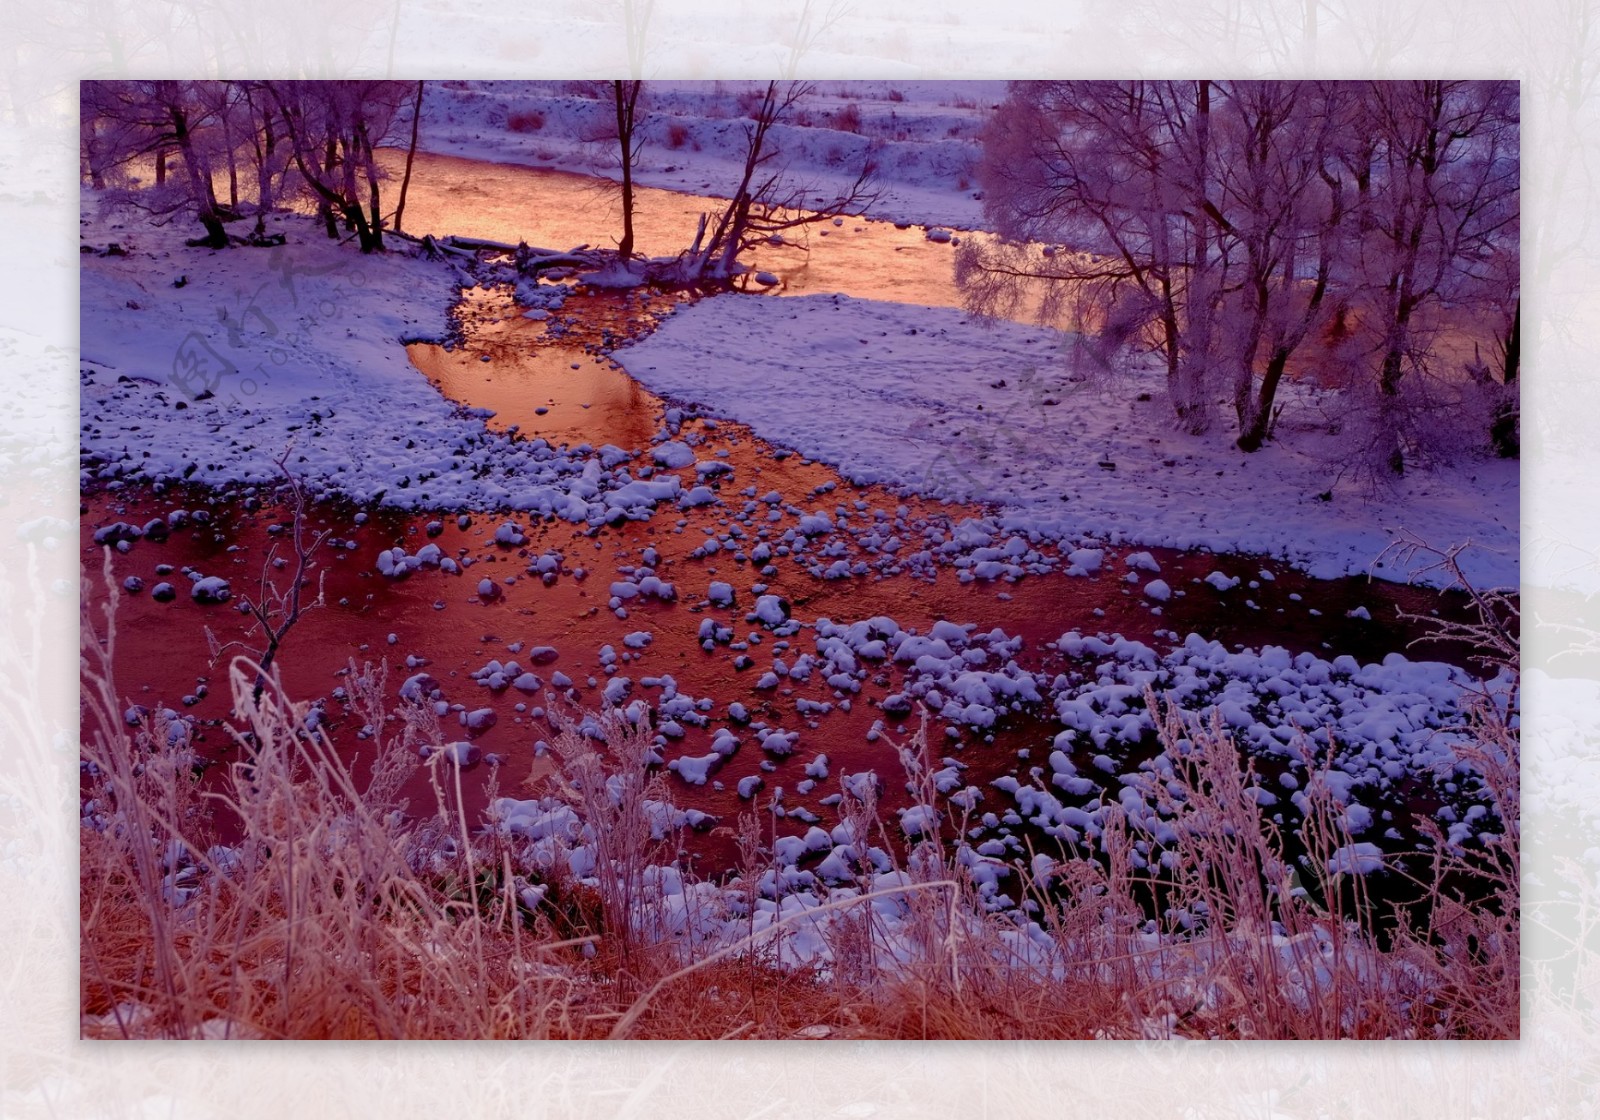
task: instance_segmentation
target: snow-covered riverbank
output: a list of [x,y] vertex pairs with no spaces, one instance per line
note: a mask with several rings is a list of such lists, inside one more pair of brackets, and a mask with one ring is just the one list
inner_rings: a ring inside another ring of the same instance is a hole
[[[879,196],[867,211],[869,216],[899,222],[973,228],[982,222],[982,204],[974,170],[980,151],[976,136],[993,104],[1005,97],[1005,82],[843,81],[820,83],[771,134],[792,180],[825,197],[848,188],[866,160],[873,162]],[[612,102],[587,95],[582,82],[432,82],[425,96],[421,146],[425,151],[526,166],[549,167],[616,178],[615,141],[604,141]],[[634,175],[639,184],[723,197],[737,185],[745,152],[747,119],[742,111],[730,112],[739,93],[758,93],[763,83],[743,81],[650,83],[640,129],[644,143]]]
[[[1469,576],[1484,584],[1515,586],[1518,579],[1518,463],[1475,458],[1409,476],[1376,496],[1346,480],[1337,440],[1318,432],[1332,399],[1302,386],[1287,389],[1279,439],[1255,456],[1233,450],[1224,431],[1193,438],[1172,432],[1159,373],[1145,368],[1081,374],[1069,359],[1070,336],[1009,323],[981,324],[954,310],[827,296],[781,299],[723,296],[679,312],[643,342],[617,352],[630,374],[651,390],[750,425],[756,434],[830,464],[854,481],[999,507],[1002,528],[1066,542],[1156,545],[1276,556],[1321,578],[1369,572],[1391,580],[1418,578],[1383,552],[1402,529],[1438,547],[1473,540],[1464,562]],[[623,466],[637,448],[560,447],[495,432],[418,377],[401,343],[442,337],[460,271],[404,253],[363,258],[326,242],[303,218],[278,218],[286,246],[212,253],[183,247],[180,229],[92,216],[85,219],[82,291],[82,450],[96,478],[257,484],[277,478],[279,455],[315,488],[407,508],[519,509],[596,523],[678,497],[676,479],[635,477]],[[104,255],[113,242],[129,255]]]
[[402,508],[523,510],[592,524],[647,509],[679,492],[676,478],[653,486],[613,470],[630,457],[621,448],[581,445],[569,449],[488,429],[484,415],[446,400],[409,362],[404,342],[443,339],[457,283],[472,281],[452,265],[424,260],[402,249],[380,256],[362,256],[326,241],[307,219],[278,215],[272,225],[288,239],[283,247],[212,252],[183,246],[183,229],[97,218],[85,219],[82,278],[81,447],[86,481],[184,481],[215,486],[279,481],[279,459],[313,491]]
[[652,336],[617,354],[629,372],[652,390],[747,424],[765,437],[833,465],[855,482],[883,482],[944,499],[986,501],[1004,508],[1006,525],[1069,541],[1084,539],[1272,555],[1323,578],[1369,572],[1390,580],[1417,578],[1383,553],[1403,529],[1439,548],[1471,539],[1478,547],[1462,558],[1470,577],[1485,584],[1515,586],[1518,581],[1518,462],[1472,458],[1434,472],[1414,472],[1377,496],[1352,483],[1335,484],[1344,464],[1337,440],[1311,430],[1334,401],[1307,388],[1288,387],[1279,439],[1254,456],[1237,452],[1225,431],[1193,438],[1173,431],[1159,371],[1133,368],[1101,376],[1076,374],[1066,352],[1072,337],[1009,323],[979,324],[958,311],[825,296],[788,299],[732,298],[710,300],[678,313]]

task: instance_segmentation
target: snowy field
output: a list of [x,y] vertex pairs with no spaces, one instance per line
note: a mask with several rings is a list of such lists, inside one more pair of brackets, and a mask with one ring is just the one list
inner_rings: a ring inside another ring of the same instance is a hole
[[[235,249],[217,254],[183,247],[184,228],[125,227],[115,221],[87,220],[81,236],[100,252],[117,243],[127,256],[85,256],[82,277],[82,449],[104,478],[188,479],[212,485],[272,481],[280,475],[274,461],[287,450],[293,470],[315,485],[364,501],[398,488],[406,477],[448,463],[453,444],[486,437],[482,420],[461,416],[409,365],[402,341],[443,337],[455,276],[451,269],[396,256],[363,259],[314,237],[305,219],[282,222],[291,242],[278,249]],[[491,497],[481,486],[442,484],[429,492],[443,502]]]
[[[812,195],[828,197],[847,189],[867,159],[876,166],[879,197],[867,211],[870,216],[900,222],[973,228],[981,223],[982,205],[973,170],[981,151],[976,137],[988,109],[1005,96],[1005,82],[822,81],[771,134],[787,172]],[[421,148],[430,152],[526,166],[549,167],[616,178],[614,143],[602,140],[613,110],[610,102],[573,92],[582,84],[561,82],[431,82],[425,94]],[[648,84],[649,106],[641,124],[644,143],[635,176],[640,184],[702,195],[727,196],[738,183],[744,156],[746,118],[735,108],[738,95],[758,97],[764,83],[687,81]]]
[[656,392],[747,424],[767,438],[832,465],[857,482],[881,482],[944,499],[985,501],[1003,507],[1005,525],[1054,537],[1253,553],[1281,558],[1321,578],[1366,572],[1399,581],[1418,577],[1381,556],[1402,529],[1438,547],[1470,540],[1479,546],[1463,557],[1469,576],[1486,585],[1518,584],[1518,462],[1477,460],[1435,473],[1415,472],[1375,498],[1354,484],[1333,485],[1341,466],[1337,444],[1296,429],[1323,420],[1324,401],[1315,392],[1285,390],[1281,438],[1253,456],[1237,452],[1224,432],[1195,438],[1173,432],[1158,371],[1120,370],[1113,384],[1075,377],[1065,352],[1070,337],[1008,323],[980,324],[957,311],[816,295],[794,299],[730,298],[706,300],[673,316],[657,333],[618,354],[630,374]]

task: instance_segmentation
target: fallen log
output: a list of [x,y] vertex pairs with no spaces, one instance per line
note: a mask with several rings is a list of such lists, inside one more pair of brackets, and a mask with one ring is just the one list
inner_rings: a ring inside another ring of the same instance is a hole
[[519,250],[518,246],[487,239],[467,237],[459,235],[452,235],[446,239],[454,246],[471,251],[485,251],[509,254],[516,254]]
[[588,268],[600,267],[604,262],[600,256],[586,253],[552,253],[525,257],[518,260],[518,269],[525,274],[561,267]]
[[468,261],[476,261],[476,254],[465,249],[459,248],[449,243],[449,239],[439,240],[430,235],[418,237],[395,230],[386,230],[386,236],[397,238],[419,247],[429,259],[437,259],[452,257]]
[[506,254],[514,257],[519,273],[528,274],[555,268],[567,267],[588,269],[604,267],[610,255],[606,251],[593,249],[586,244],[565,252],[460,235],[451,235],[438,239],[428,236],[419,239],[396,231],[390,231],[392,235],[401,237],[428,250],[472,257],[481,252]]

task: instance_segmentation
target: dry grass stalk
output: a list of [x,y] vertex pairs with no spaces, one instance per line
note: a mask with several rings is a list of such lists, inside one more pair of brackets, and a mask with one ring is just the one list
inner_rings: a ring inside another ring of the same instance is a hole
[[[1334,853],[1349,843],[1337,800],[1313,758],[1295,848],[1261,813],[1254,772],[1218,721],[1184,714],[1147,695],[1164,751],[1144,789],[1153,817],[1108,809],[1098,849],[1014,862],[1009,875],[1034,924],[1014,910],[992,914],[958,854],[966,822],[932,816],[900,860],[869,790],[841,811],[854,839],[858,883],[756,923],[761,881],[784,893],[754,814],[742,822],[740,876],[681,915],[692,935],[673,935],[661,866],[660,783],[652,774],[650,733],[613,712],[595,718],[602,743],[568,720],[555,738],[556,784],[582,821],[596,871],[587,877],[529,863],[513,837],[466,819],[458,770],[445,751],[430,755],[433,804],[414,814],[396,798],[423,745],[439,745],[440,729],[426,706],[387,713],[383,670],[351,667],[351,704],[374,734],[375,757],[352,765],[284,694],[276,676],[240,657],[229,672],[243,752],[219,782],[196,775],[185,723],[159,713],[127,722],[110,673],[117,596],[112,586],[99,629],[84,618],[84,760],[91,765],[81,839],[82,1000],[86,1035],[154,1037],[942,1037],[1511,1037],[1518,1027],[1518,746],[1514,705],[1490,690],[1471,708],[1471,743],[1458,758],[1480,777],[1502,831],[1468,850],[1433,831],[1433,862],[1415,874],[1424,901],[1385,926],[1359,875],[1335,874]],[[925,726],[901,749],[915,800],[935,806]],[[783,939],[803,929],[821,936],[828,952],[818,966],[778,968]],[[530,905],[518,894],[538,879],[560,903]],[[886,874],[867,859],[874,836],[892,859]],[[240,841],[221,846],[219,821],[231,819]]]

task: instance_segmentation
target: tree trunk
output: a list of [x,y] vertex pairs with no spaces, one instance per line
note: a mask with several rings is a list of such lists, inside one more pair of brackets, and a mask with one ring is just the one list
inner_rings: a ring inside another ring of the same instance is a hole
[[747,227],[751,200],[750,188],[756,171],[762,162],[765,137],[780,110],[776,82],[769,82],[762,101],[749,128],[745,157],[741,180],[728,205],[723,211],[702,252],[694,262],[693,279],[701,279],[709,265],[712,276],[724,280],[730,273],[741,247]]
[[1500,458],[1518,458],[1520,454],[1520,409],[1517,388],[1520,372],[1520,297],[1516,305],[1511,326],[1505,339],[1502,375],[1504,398],[1494,411],[1490,427],[1491,446]]
[[258,672],[253,686],[252,695],[254,703],[259,704],[264,693],[280,642],[279,636],[269,630],[269,643],[258,664]]
[[1512,323],[1505,342],[1502,380],[1505,385],[1512,385],[1518,381],[1520,369],[1520,296],[1516,303]]
[[737,263],[737,257],[743,245],[745,233],[748,227],[751,200],[747,192],[741,192],[734,205],[733,212],[733,220],[729,223],[718,262],[713,271],[717,279],[726,279],[732,275]]
[[91,187],[96,190],[105,190],[106,183],[101,159],[98,153],[93,129],[94,125],[92,120],[84,119],[80,125],[82,140],[81,146],[83,163],[82,172],[89,180]]
[[1162,322],[1168,391],[1181,429],[1192,434],[1194,405],[1181,355],[1181,335],[1175,309],[1170,299],[1165,301],[1162,313]]
[[275,153],[276,139],[272,124],[271,110],[264,110],[262,122],[262,136],[258,169],[258,204],[254,235],[258,238],[265,237],[265,216],[272,206],[273,198],[271,186],[272,162]]
[[619,257],[625,262],[632,258],[634,251],[634,198],[632,176],[634,129],[639,83],[626,84],[621,81],[613,81],[614,104],[619,144],[622,179],[621,188],[622,198],[623,234],[618,246]]
[[[339,234],[336,218],[329,200],[319,194],[318,214],[323,222],[327,236],[331,240],[338,240]],[[330,133],[326,146],[324,164],[322,172],[330,177],[337,161],[336,141]]]
[[1185,359],[1183,351],[1184,340],[1170,279],[1164,275],[1161,279],[1161,323],[1163,334],[1168,392],[1181,430],[1189,434],[1202,434],[1208,426],[1204,403],[1197,392],[1194,382],[1195,369]]
[[208,169],[196,151],[183,110],[174,107],[169,114],[189,182],[191,196],[196,207],[198,218],[207,235],[197,243],[217,250],[228,245],[227,233],[218,214]]
[[231,128],[226,124],[226,117],[224,114],[223,132],[226,151],[229,186],[230,209],[237,215],[239,203],[237,157]]
[[[1210,394],[1213,388],[1210,367],[1214,352],[1213,329],[1216,294],[1219,288],[1218,267],[1212,258],[1212,219],[1201,205],[1191,220],[1193,246],[1184,301],[1186,316],[1182,366],[1183,390],[1188,414],[1184,419],[1184,431],[1198,435],[1210,429],[1212,416]],[[1195,84],[1195,150],[1191,189],[1204,199],[1210,170],[1210,81],[1201,80]]]
[[1284,374],[1291,350],[1283,345],[1275,349],[1268,361],[1248,425],[1243,425],[1236,445],[1245,452],[1256,452],[1263,446],[1271,423],[1276,391]]
[[406,162],[398,199],[394,227],[397,232],[402,232],[403,214],[419,137],[420,114],[425,82],[418,80],[415,100],[411,133]]
[[360,155],[358,139],[350,134],[341,138],[342,152],[341,160],[342,184],[338,205],[344,219],[346,230],[357,235],[358,244],[363,252],[371,252],[371,234],[359,196],[357,181],[357,165]]
[[1233,386],[1233,405],[1241,437],[1250,429],[1254,421],[1253,393],[1256,361],[1262,338],[1266,331],[1266,322],[1270,301],[1270,290],[1264,277],[1253,245],[1250,254],[1250,270],[1255,279],[1253,286],[1255,298],[1249,325],[1239,351]]
[[[363,252],[383,251],[382,233],[383,227],[380,194],[380,178],[371,141],[364,122],[357,128],[357,145],[366,171],[369,193],[369,212],[366,223],[367,233],[362,244]],[[359,200],[356,207],[359,211]]]
[[1403,374],[1403,346],[1401,341],[1403,325],[1397,324],[1386,348],[1380,375],[1380,430],[1381,450],[1386,468],[1396,476],[1403,475],[1405,466],[1404,453],[1400,442],[1399,387]]

